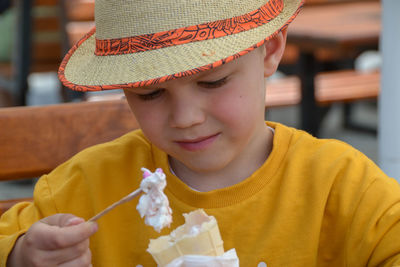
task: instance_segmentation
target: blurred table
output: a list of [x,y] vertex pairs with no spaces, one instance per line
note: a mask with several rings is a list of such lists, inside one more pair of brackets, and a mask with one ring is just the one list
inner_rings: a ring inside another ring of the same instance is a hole
[[[66,3],[72,2],[76,5],[85,2],[92,4],[83,6],[81,11],[85,11],[93,18],[93,11],[85,9],[84,7],[93,7],[93,0],[25,0],[13,0],[13,6],[16,18],[15,45],[11,62],[1,70],[6,70],[11,69],[11,75],[0,75],[0,86],[8,89],[13,95],[14,101],[13,105],[27,105],[26,100],[28,89],[28,77],[31,72],[56,72],[63,57],[70,47],[69,40],[69,36],[66,30],[66,26],[69,21],[67,14]],[[62,99],[66,102],[82,98],[83,93],[65,89],[63,86],[61,90]],[[82,12],[76,12],[76,7],[74,12],[82,15]]]
[[316,74],[318,62],[315,56],[315,51],[319,49],[329,49],[344,57],[359,51],[370,49],[377,49],[379,42],[379,37],[381,29],[381,3],[378,1],[362,1],[358,2],[352,2],[321,5],[306,5],[288,29],[288,43],[296,45],[300,49],[299,68],[299,74],[302,86],[301,117],[301,128],[314,135],[318,134],[319,125],[322,119],[320,110],[316,104],[314,96],[314,78]]
[[26,101],[25,96],[28,89],[28,77],[30,69],[31,59],[31,43],[32,37],[31,33],[32,29],[32,16],[31,12],[32,6],[32,1],[28,0],[14,0],[14,7],[16,14],[17,19],[16,34],[15,44],[14,61],[13,67],[15,71],[13,75],[14,77],[10,83],[11,90],[16,96],[16,100],[19,105],[25,105]]

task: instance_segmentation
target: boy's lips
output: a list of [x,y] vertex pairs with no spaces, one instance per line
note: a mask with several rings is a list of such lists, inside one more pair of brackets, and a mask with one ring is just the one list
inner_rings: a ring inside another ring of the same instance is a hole
[[213,135],[201,137],[193,139],[184,140],[176,141],[177,144],[181,147],[186,150],[193,151],[202,150],[206,148],[214,142],[220,134],[221,133],[218,133]]

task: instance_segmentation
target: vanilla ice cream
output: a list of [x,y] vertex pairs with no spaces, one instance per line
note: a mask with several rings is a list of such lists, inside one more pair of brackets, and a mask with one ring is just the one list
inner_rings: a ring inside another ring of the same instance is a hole
[[170,225],[172,221],[172,211],[169,206],[169,202],[167,197],[163,191],[166,186],[166,177],[161,168],[156,169],[154,173],[145,168],[140,168],[143,172],[143,179],[140,186],[141,190],[145,193],[141,195],[137,208],[142,218],[145,217],[145,224],[152,226],[158,233],[163,228]]

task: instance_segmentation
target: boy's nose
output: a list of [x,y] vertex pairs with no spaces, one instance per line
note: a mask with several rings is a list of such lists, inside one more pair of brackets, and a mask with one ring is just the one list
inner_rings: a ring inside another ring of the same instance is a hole
[[197,102],[195,99],[190,99],[192,100],[182,98],[174,101],[172,105],[170,114],[169,119],[170,126],[174,128],[186,128],[203,123],[206,118],[205,112],[201,106]]

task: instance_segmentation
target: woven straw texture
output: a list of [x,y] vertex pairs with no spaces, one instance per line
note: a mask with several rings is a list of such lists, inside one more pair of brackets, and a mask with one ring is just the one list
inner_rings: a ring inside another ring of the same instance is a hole
[[281,13],[264,25],[242,32],[214,39],[194,42],[142,52],[120,55],[96,56],[95,51],[96,43],[95,38],[102,39],[121,38],[159,32],[243,15],[259,8],[269,1],[253,0],[242,1],[228,0],[192,0],[126,1],[96,0],[96,32],[89,34],[74,47],[65,58],[59,72],[60,78],[66,86],[71,87],[76,90],[100,90],[139,86],[138,83],[145,81],[160,81],[160,77],[173,75],[213,64],[210,68],[217,66],[216,62],[225,63],[226,59],[247,49],[249,51],[260,45],[271,36],[287,25],[297,14],[302,3],[302,0],[284,0],[284,7]]
[[[265,0],[246,1],[228,0],[224,1],[204,0],[192,0],[168,1],[170,0],[155,1],[148,0],[142,1],[97,1],[95,8],[97,31],[97,38],[101,39],[118,38],[158,32],[214,21],[235,17],[255,10],[264,4]],[[139,2],[133,6],[132,2]]]

